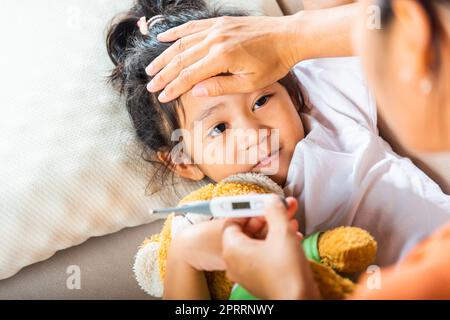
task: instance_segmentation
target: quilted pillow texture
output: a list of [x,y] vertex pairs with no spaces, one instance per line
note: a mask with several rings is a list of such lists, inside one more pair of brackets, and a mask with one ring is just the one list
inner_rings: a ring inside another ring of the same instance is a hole
[[[108,21],[117,13],[129,7],[133,0],[66,0],[3,0],[0,6],[2,57],[0,61],[0,228],[0,279],[8,278],[27,265],[50,258],[56,251],[79,244],[91,237],[104,235],[126,228],[152,222],[156,217],[148,215],[148,209],[176,204],[182,196],[200,187],[204,182],[195,183],[179,180],[174,181],[175,187],[158,188],[154,185],[148,186],[152,168],[140,159],[129,117],[121,100],[105,81],[112,66],[105,50],[105,32]],[[254,0],[245,4],[252,14],[282,15],[276,1]],[[219,3],[239,7],[242,1],[219,1]]]

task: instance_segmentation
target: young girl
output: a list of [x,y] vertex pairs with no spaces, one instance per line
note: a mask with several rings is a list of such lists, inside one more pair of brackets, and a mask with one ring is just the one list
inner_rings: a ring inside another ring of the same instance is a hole
[[[157,41],[157,34],[189,21],[228,15],[242,15],[242,12],[210,9],[200,0],[171,1],[139,0],[128,12],[115,18],[108,32],[107,43],[109,55],[116,66],[111,76],[112,82],[124,96],[137,136],[150,158],[182,177],[197,180],[207,177],[216,181],[236,173],[253,171],[267,174],[276,182],[285,187],[285,193],[298,199],[299,209],[291,202],[290,215],[297,214],[301,231],[306,234],[343,225],[353,225],[368,229],[379,243],[379,253],[376,263],[381,266],[395,262],[411,247],[450,218],[450,199],[426,176],[407,159],[398,157],[378,135],[376,120],[376,107],[361,75],[358,60],[354,58],[313,60],[298,64],[285,78],[262,89],[251,93],[202,98],[194,97],[190,91],[174,102],[162,104],[157,99],[159,93],[150,94],[146,87],[149,80],[144,68],[172,44]],[[168,259],[164,297],[169,298],[209,298],[203,271],[225,269],[221,258],[221,235],[223,223],[220,219],[196,224],[173,239]],[[259,232],[263,224],[247,226],[249,232]],[[308,96],[308,101],[304,101],[302,93]],[[414,216],[409,212],[421,212]]]

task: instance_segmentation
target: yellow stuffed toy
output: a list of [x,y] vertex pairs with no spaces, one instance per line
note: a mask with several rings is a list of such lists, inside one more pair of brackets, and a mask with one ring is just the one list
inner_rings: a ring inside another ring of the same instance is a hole
[[[351,227],[340,227],[335,229],[315,234],[305,238],[302,242],[305,253],[309,259],[312,271],[320,292],[324,299],[344,299],[355,290],[356,284],[344,277],[359,272],[363,272],[375,259],[377,244],[371,235],[362,229]],[[152,296],[163,297],[163,281],[165,276],[166,262],[171,241],[178,233],[193,224],[211,219],[202,215],[190,213],[184,216],[170,215],[165,222],[161,232],[144,240],[137,252],[133,269],[137,280],[142,289]],[[216,197],[239,195],[254,193],[274,193],[284,197],[282,188],[265,175],[252,173],[234,175],[215,184],[209,184],[193,192],[182,199],[179,205],[200,201],[209,200]],[[212,299],[228,300],[232,291],[236,288],[230,280],[226,278],[225,272],[205,272]],[[244,295],[235,294],[235,298],[248,297]]]

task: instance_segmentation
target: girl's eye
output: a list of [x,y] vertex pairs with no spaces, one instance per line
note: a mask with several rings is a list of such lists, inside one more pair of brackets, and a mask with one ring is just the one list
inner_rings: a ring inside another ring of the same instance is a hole
[[267,95],[263,96],[256,101],[254,106],[253,111],[258,109],[266,104],[269,100],[271,96],[272,95]]
[[226,124],[224,123],[220,123],[220,124],[214,127],[211,131],[209,135],[213,137],[222,134],[226,129]]

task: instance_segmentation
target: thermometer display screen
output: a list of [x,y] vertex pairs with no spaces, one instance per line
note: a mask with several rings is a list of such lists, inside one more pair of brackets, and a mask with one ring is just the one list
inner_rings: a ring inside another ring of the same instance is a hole
[[248,209],[252,208],[250,206],[250,202],[233,202],[232,204],[232,208],[233,210],[242,209]]

